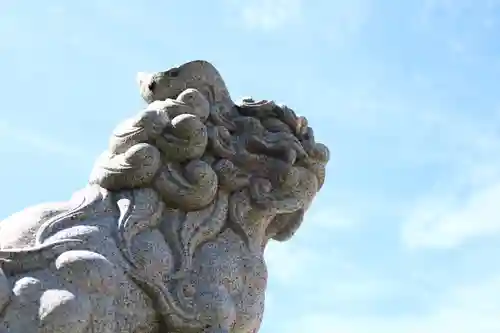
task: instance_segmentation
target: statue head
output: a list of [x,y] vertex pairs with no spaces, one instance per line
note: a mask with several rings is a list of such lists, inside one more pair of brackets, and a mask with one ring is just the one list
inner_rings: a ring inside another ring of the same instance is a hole
[[270,180],[272,189],[267,193],[272,193],[271,200],[276,209],[274,217],[268,225],[266,231],[267,238],[279,241],[285,241],[291,238],[299,228],[306,213],[325,180],[325,170],[329,157],[329,150],[325,145],[316,142],[312,128],[308,126],[307,119],[303,117],[298,117],[293,110],[283,105],[277,105],[272,102],[253,103],[253,101],[248,101],[240,106],[240,110],[259,119],[261,125],[264,129],[263,140],[267,149],[260,151],[270,162],[274,159],[279,160],[278,181],[273,181],[273,172],[269,172],[266,177]]
[[255,101],[251,99],[245,99],[239,104],[233,103],[223,80],[213,65],[205,61],[193,61],[165,71],[149,74],[141,73],[137,75],[141,95],[148,103],[185,94],[186,89],[195,89],[203,93],[210,104],[210,113],[208,120],[204,121],[208,138],[204,156],[201,160],[207,161],[217,176],[217,187],[234,194],[243,191],[251,197],[252,205],[258,209],[268,210],[273,217],[266,230],[267,237],[282,241],[291,237],[299,227],[307,210],[316,194],[324,183],[326,163],[329,159],[329,152],[326,146],[315,141],[313,130],[308,125],[306,118],[297,116],[293,110],[283,105],[278,105],[271,101]]
[[218,71],[211,63],[201,60],[195,60],[173,68],[155,73],[147,73],[141,72],[137,74],[137,80],[142,98],[149,103],[155,100],[163,100],[169,98],[175,98],[186,89],[193,88],[198,90],[205,94],[210,103],[224,99],[229,99],[229,94],[223,81]]

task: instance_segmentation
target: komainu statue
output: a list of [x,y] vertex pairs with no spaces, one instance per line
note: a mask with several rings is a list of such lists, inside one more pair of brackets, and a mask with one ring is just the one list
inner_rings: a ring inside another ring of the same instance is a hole
[[110,333],[121,332],[150,333],[161,332],[202,333],[252,333],[258,331],[263,315],[267,273],[262,251],[270,239],[281,241],[289,239],[299,227],[309,206],[325,180],[325,168],[329,158],[328,147],[316,142],[305,118],[297,116],[289,107],[265,100],[257,101],[247,98],[238,104],[234,103],[218,71],[207,61],[193,61],[163,72],[138,75],[140,94],[147,104],[143,111],[118,126],[110,138],[108,149],[96,161],[87,186],[67,202],[43,204],[16,213],[0,223],[0,333]]

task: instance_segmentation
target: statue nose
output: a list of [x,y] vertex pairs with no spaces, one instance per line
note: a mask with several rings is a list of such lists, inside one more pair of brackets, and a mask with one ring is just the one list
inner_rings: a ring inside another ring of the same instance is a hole
[[141,86],[144,84],[146,84],[151,80],[152,76],[152,74],[144,72],[139,72],[138,74],[137,72],[136,79],[137,83]]

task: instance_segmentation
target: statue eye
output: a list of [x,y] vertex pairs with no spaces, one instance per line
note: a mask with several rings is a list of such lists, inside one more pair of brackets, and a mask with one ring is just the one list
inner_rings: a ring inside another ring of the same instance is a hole
[[179,74],[179,70],[175,69],[168,71],[168,76],[170,77],[174,77],[174,78],[178,76]]
[[154,92],[154,90],[156,86],[156,82],[154,81],[153,81],[149,83],[148,88],[151,92]]

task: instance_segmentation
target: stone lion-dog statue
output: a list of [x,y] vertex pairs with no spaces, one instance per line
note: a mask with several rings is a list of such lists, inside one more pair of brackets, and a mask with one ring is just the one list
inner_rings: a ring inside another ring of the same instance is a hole
[[202,333],[253,333],[259,330],[263,315],[267,273],[263,252],[270,239],[281,241],[289,239],[299,227],[309,206],[324,182],[329,153],[325,145],[315,142],[314,135],[305,118],[297,116],[289,107],[265,100],[257,101],[248,98],[237,104],[233,102],[222,78],[214,66],[207,61],[192,61],[169,70],[152,74],[140,73],[138,79],[141,97],[149,104],[139,114],[119,125],[111,137],[108,148],[96,161],[87,186],[67,202],[43,204],[26,209],[0,222],[0,333],[107,333],[124,332],[147,333],[163,332]]

